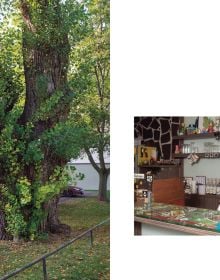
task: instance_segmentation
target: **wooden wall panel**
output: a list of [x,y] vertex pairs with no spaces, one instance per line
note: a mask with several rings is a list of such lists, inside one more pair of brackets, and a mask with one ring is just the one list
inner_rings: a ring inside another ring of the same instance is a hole
[[178,178],[171,178],[167,179],[162,179],[154,180],[153,183],[153,187],[154,201],[163,203],[180,205],[184,205],[184,187],[182,181]]

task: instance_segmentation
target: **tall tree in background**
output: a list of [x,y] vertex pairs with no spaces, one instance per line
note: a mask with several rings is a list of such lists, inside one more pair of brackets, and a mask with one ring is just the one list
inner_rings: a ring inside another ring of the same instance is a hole
[[[71,116],[74,123],[71,125],[76,126],[76,121],[78,127],[85,128],[81,132],[81,137],[78,137],[81,146],[86,153],[92,165],[99,175],[99,194],[98,198],[103,201],[107,200],[107,182],[110,171],[110,167],[107,166],[105,160],[105,153],[109,153],[110,141],[110,84],[110,25],[110,5],[109,0],[90,0],[85,2],[87,14],[87,25],[84,33],[84,37],[71,53],[71,57],[70,78],[72,86],[76,93],[71,112]],[[98,154],[100,164],[95,163],[93,151]]]

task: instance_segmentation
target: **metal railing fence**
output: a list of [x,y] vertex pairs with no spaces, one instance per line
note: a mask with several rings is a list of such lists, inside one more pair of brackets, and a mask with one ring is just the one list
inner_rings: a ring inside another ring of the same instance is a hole
[[43,279],[46,280],[48,280],[47,268],[46,259],[61,250],[70,245],[76,241],[89,234],[90,240],[90,245],[93,246],[93,232],[96,228],[101,226],[106,223],[110,221],[110,218],[109,218],[92,227],[86,231],[82,233],[76,237],[70,240],[63,244],[59,247],[53,251],[42,256],[29,263],[18,269],[7,274],[0,278],[0,280],[5,280],[10,278],[29,268],[34,265],[40,262],[42,262]]

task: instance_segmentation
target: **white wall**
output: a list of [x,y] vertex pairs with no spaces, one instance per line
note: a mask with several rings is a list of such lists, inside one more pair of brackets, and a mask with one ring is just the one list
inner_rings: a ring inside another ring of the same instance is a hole
[[195,124],[195,121],[198,116],[194,117],[193,115],[192,117],[190,116],[188,117],[184,117],[184,122],[186,127],[190,124]]
[[[71,159],[68,165],[72,165],[76,167],[76,172],[78,172],[83,173],[85,177],[84,178],[83,180],[78,180],[76,184],[77,186],[81,187],[86,190],[98,190],[99,184],[99,176],[97,172],[92,166],[86,154],[83,154],[82,156],[77,159]],[[105,153],[104,155],[104,159],[106,164],[106,168],[110,166],[110,157],[109,153]],[[93,152],[93,158],[96,163],[99,164],[99,159],[97,154]],[[110,175],[108,178],[107,184],[107,188],[109,191],[110,187]]]
[[[184,159],[184,176],[186,177],[205,176],[208,178],[220,178],[220,160],[219,158],[209,159],[211,158],[207,159],[202,158],[196,163],[192,165],[191,165],[187,159]],[[215,144],[216,145],[220,145],[220,141],[213,139],[215,138],[210,138],[208,139],[200,139],[195,141],[191,140],[185,140],[184,143],[188,144],[192,142],[195,142],[199,149],[199,152],[204,152],[204,143],[207,142],[211,142]]]
[[175,230],[159,227],[158,226],[142,224],[142,235],[163,235],[161,236],[168,235],[193,235],[185,232],[182,232]]
[[[76,171],[84,174],[85,176],[83,180],[81,181],[77,181],[77,184],[75,184],[79,187],[81,187],[85,190],[98,190],[99,182],[99,178],[98,174],[91,164],[87,163],[83,164],[69,164],[76,167]],[[108,191],[110,188],[110,176],[108,178],[107,187]],[[109,165],[106,165],[106,167],[109,167]]]

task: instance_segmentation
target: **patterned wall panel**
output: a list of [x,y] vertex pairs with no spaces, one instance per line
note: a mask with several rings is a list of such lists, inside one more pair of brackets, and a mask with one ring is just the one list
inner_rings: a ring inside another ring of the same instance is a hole
[[179,117],[134,117],[134,136],[135,138],[139,137],[142,138],[142,143],[148,146],[152,146],[157,147],[158,151],[158,156],[166,159],[171,159],[174,151],[173,142],[172,136],[177,135],[177,131],[179,127],[180,119]]

